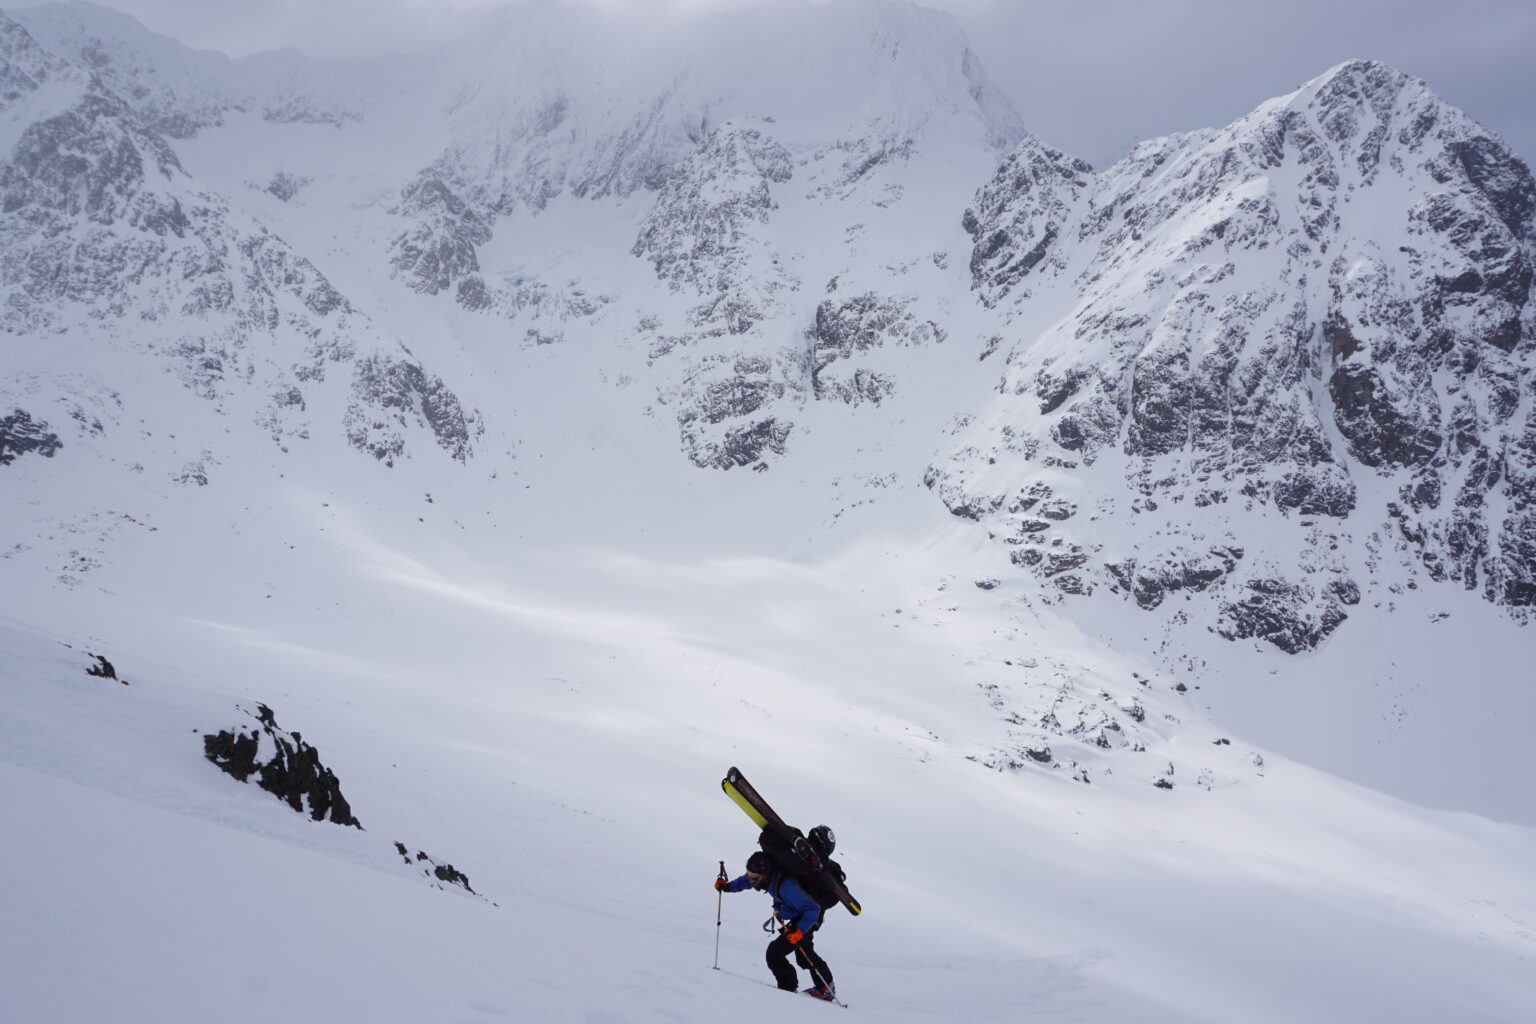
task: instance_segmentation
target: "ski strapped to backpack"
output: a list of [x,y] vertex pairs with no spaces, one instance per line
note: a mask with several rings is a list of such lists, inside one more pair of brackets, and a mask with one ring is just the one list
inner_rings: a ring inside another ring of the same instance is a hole
[[823,827],[812,830],[814,836],[820,831],[825,844],[819,852],[800,830],[788,825],[767,803],[736,767],[731,767],[722,781],[722,790],[760,827],[759,845],[779,870],[797,879],[805,890],[825,909],[840,902],[854,915],[861,914],[861,906],[846,888],[842,868],[830,858],[831,832]]

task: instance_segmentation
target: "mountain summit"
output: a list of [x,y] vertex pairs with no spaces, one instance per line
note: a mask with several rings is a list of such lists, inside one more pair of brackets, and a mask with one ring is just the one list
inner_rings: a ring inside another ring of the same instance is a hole
[[[974,290],[1002,319],[1007,361],[993,406],[933,474],[952,509],[988,519],[1013,545],[1013,559],[1069,592],[1107,585],[1151,609],[1173,591],[1208,591],[1220,632],[1231,637],[1261,636],[1292,652],[1311,648],[1347,617],[1366,582],[1399,587],[1419,575],[1456,582],[1517,611],[1536,603],[1536,420],[1532,416],[1534,187],[1528,168],[1499,141],[1412,78],[1378,63],[1343,64],[1226,128],[1150,141],[1101,174],[1035,143],[1017,150],[967,212]],[[1125,542],[1093,543],[1070,524],[1040,520],[1037,505],[1049,498],[1141,524]]]

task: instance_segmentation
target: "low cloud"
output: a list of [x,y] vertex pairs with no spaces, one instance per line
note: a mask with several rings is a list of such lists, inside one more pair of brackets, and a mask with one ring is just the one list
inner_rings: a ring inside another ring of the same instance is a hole
[[[964,28],[994,83],[1014,101],[1029,128],[1050,143],[1102,167],[1144,138],[1222,124],[1352,57],[1378,59],[1426,80],[1436,92],[1506,138],[1528,160],[1536,157],[1536,60],[1536,7],[1527,0],[1469,0],[1450,6],[1439,0],[1290,0],[1284,6],[1250,0],[1087,0],[1073,5],[1030,0],[928,0],[926,5],[949,10]],[[474,31],[522,0],[267,0],[250,4],[211,4],[201,0],[111,0],[109,5],[190,46],[220,50],[234,56],[290,46],[315,56],[359,56],[435,48]],[[614,16],[656,21],[767,2],[780,7],[795,0],[563,0]]]

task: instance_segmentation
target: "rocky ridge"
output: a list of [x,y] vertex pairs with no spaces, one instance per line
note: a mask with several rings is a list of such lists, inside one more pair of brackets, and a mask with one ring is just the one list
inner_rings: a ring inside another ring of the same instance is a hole
[[[1223,635],[1262,638],[1292,652],[1313,648],[1346,618],[1373,566],[1349,553],[1401,547],[1432,579],[1454,581],[1514,610],[1536,604],[1536,564],[1531,558],[1536,428],[1532,367],[1533,186],[1529,170],[1505,146],[1412,78],[1377,63],[1352,61],[1226,128],[1149,142],[1102,174],[1035,142],[1020,147],[966,212],[974,290],[1008,322],[1023,321],[1033,302],[1054,302],[1063,313],[1041,332],[1016,333],[998,389],[1000,415],[965,435],[965,445],[931,471],[929,480],[956,514],[984,520],[1012,547],[1013,560],[1068,593],[1107,585],[1148,608],[1175,590],[1210,593]],[[1120,552],[1085,543],[1065,512],[1041,516],[1046,496],[1103,516],[1144,518],[1159,534]],[[1005,490],[993,489],[995,460],[1017,468]],[[1260,545],[1247,539],[1277,527],[1285,541]]]

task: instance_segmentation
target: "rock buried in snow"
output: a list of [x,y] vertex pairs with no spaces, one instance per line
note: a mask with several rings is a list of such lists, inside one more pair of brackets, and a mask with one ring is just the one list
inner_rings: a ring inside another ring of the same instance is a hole
[[[469,882],[468,876],[450,864],[439,864],[423,851],[417,851],[414,862],[425,862],[429,867],[423,869],[425,874],[451,885],[457,885],[471,893],[475,893]],[[414,863],[406,845],[396,840],[394,845],[397,851],[407,865]]]
[[244,783],[254,774],[260,787],[284,800],[296,811],[308,811],[315,821],[330,820],[341,825],[363,828],[343,796],[336,775],[321,763],[318,750],[302,740],[299,733],[287,733],[276,725],[274,713],[265,704],[258,704],[257,725],[248,735],[239,728],[203,735],[205,756],[223,771]]

